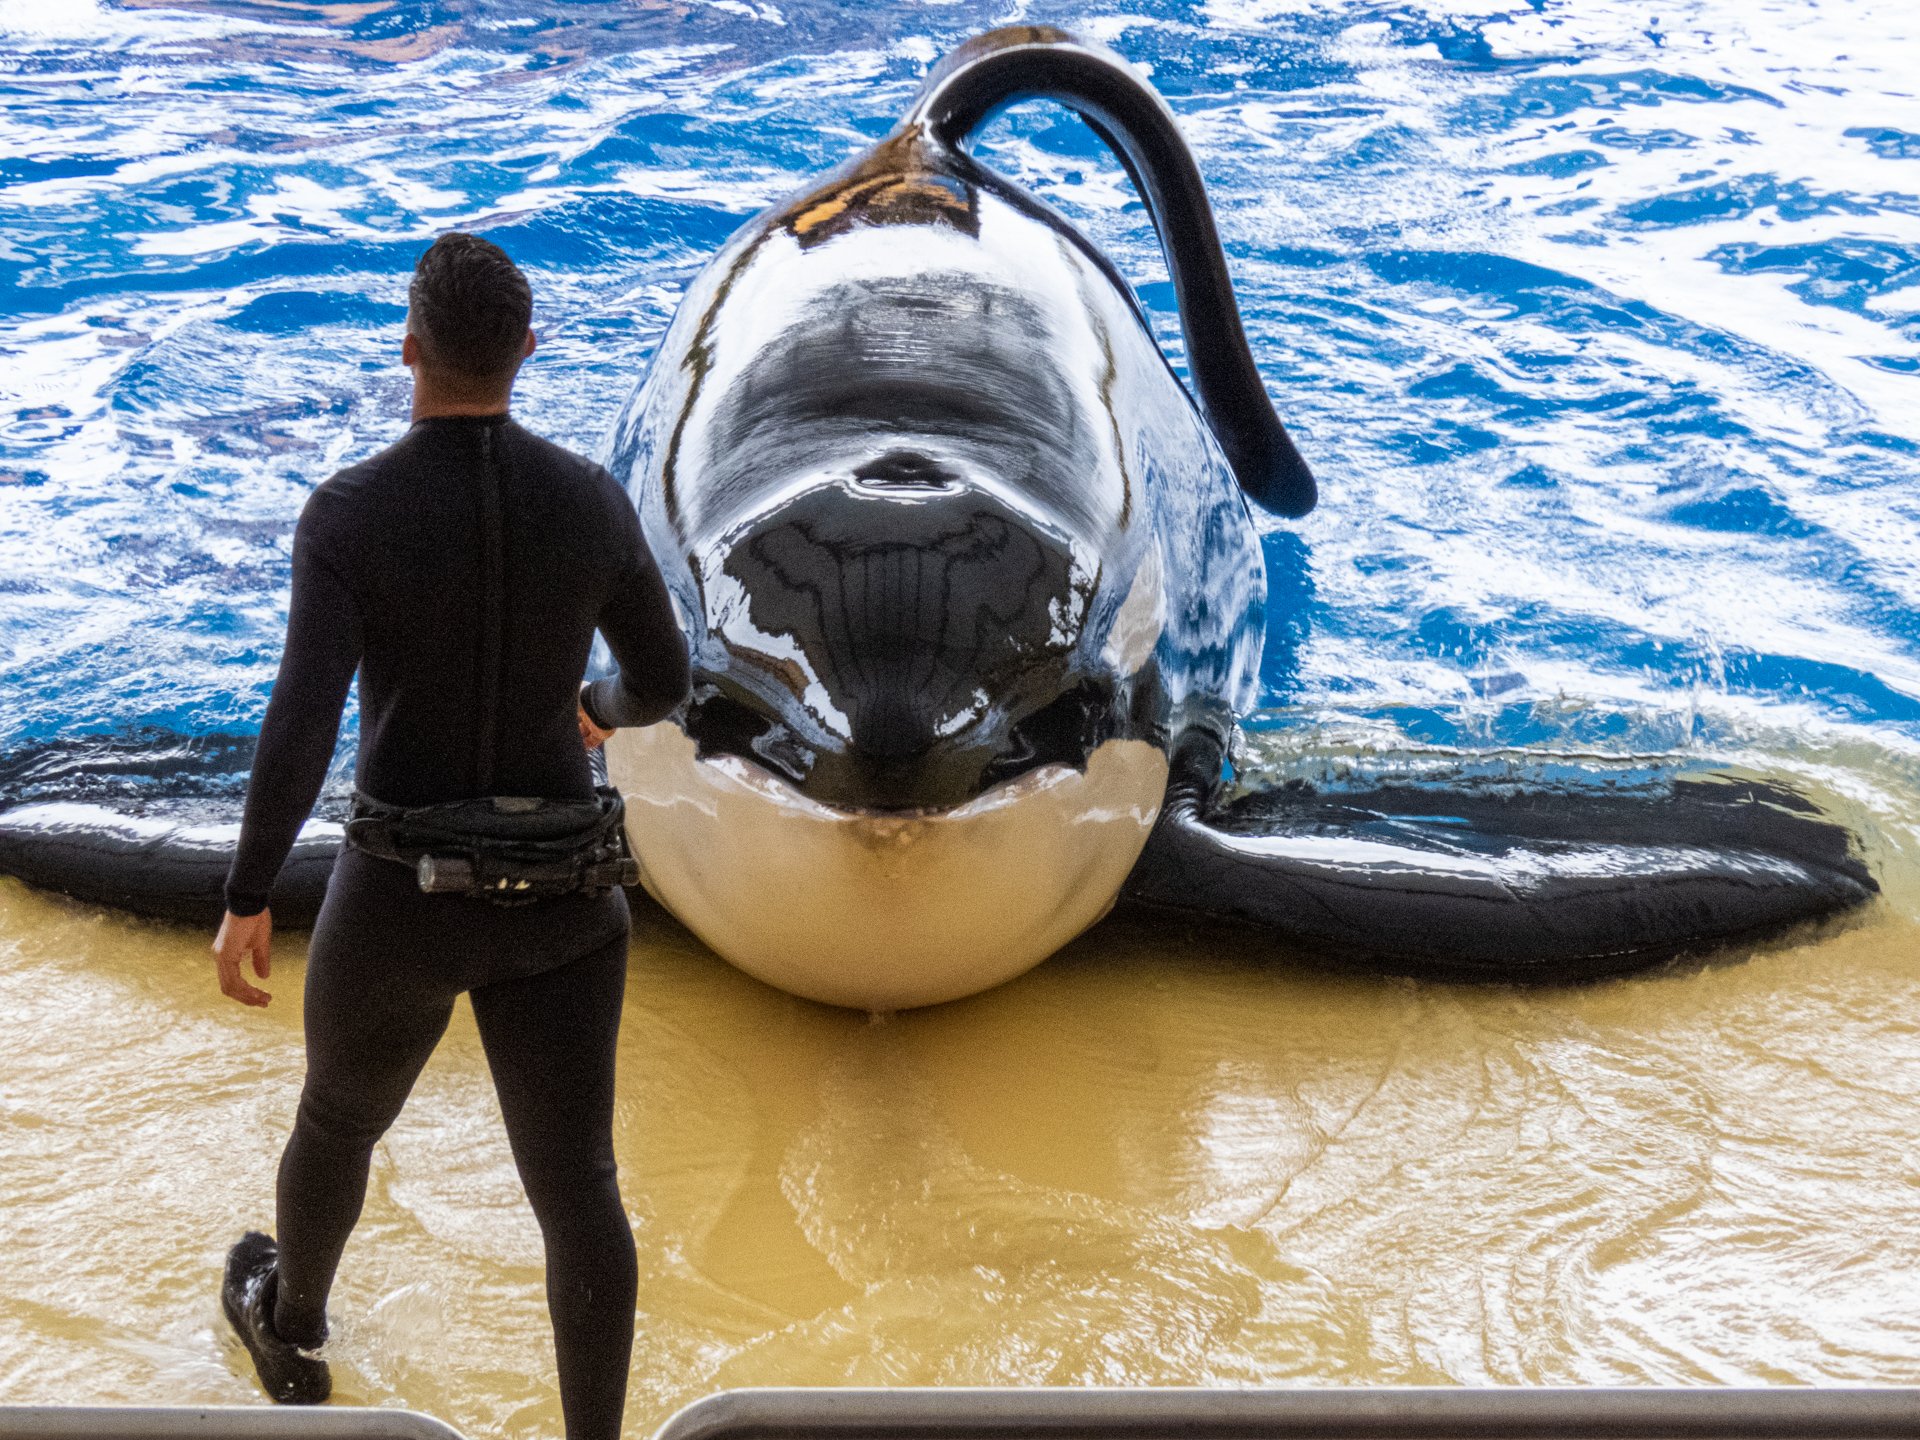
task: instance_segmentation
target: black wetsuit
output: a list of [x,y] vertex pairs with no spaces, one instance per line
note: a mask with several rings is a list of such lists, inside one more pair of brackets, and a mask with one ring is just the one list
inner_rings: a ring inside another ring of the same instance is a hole
[[[325,779],[348,686],[358,669],[361,724],[356,780],[363,793],[393,805],[419,805],[495,794],[587,799],[594,786],[574,711],[595,628],[605,636],[621,671],[590,688],[588,710],[602,725],[650,724],[687,694],[687,650],[630,503],[607,472],[500,417],[420,420],[394,447],[329,479],[311,495],[296,526],[287,645],[264,721],[226,897],[236,915],[257,914]],[[279,1173],[276,1330],[295,1344],[318,1343],[335,1268],[363,1203],[371,1148],[395,1118],[464,990],[470,997],[520,1173],[546,1242],[548,1294],[569,1438],[618,1434],[634,1320],[635,1258],[610,1145],[615,1047],[626,969],[628,911],[623,893],[573,894],[512,909],[465,896],[422,893],[409,869],[350,848],[339,857],[312,936],[305,990],[306,1083]],[[497,478],[498,514],[487,515],[483,466]]]

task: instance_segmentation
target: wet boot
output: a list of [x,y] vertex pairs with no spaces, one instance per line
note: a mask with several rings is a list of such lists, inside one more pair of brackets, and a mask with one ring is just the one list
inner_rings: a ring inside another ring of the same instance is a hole
[[259,1232],[247,1232],[228,1254],[222,1289],[223,1310],[253,1359],[260,1382],[274,1401],[285,1404],[323,1404],[331,1394],[330,1372],[325,1360],[278,1337],[272,1322],[277,1285],[277,1247],[273,1239]]

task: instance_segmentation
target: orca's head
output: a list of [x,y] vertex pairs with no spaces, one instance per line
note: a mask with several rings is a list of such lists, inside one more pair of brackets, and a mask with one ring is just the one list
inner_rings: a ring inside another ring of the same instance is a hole
[[1012,488],[970,471],[965,452],[899,443],[797,484],[737,521],[691,557],[707,633],[695,646],[695,688],[681,727],[655,726],[646,763],[615,759],[651,889],[718,950],[750,972],[807,996],[874,1009],[926,1003],[976,991],[1029,967],[1106,911],[1138,855],[1165,793],[1167,709],[1154,654],[1166,613],[1161,562],[1153,545],[1117,556]]

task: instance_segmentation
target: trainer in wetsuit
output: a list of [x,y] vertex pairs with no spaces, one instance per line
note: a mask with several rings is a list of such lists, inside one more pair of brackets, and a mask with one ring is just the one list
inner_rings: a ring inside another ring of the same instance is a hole
[[[606,470],[526,431],[507,416],[511,383],[534,344],[527,280],[498,247],[469,235],[446,234],[418,261],[401,359],[414,371],[412,426],[396,444],[317,487],[295,528],[287,643],[263,724],[216,949],[222,991],[249,1006],[269,1001],[241,972],[269,975],[270,890],[329,768],[348,684],[359,674],[358,790],[385,805],[410,807],[493,795],[593,799],[587,750],[616,727],[656,722],[688,693],[687,649],[629,500]],[[617,1184],[611,1136],[616,1038],[625,982],[629,919],[622,890],[578,891],[511,909],[465,894],[423,893],[412,869],[348,846],[338,858],[311,939],[303,1003],[308,1066],[294,1130],[278,1167],[276,1241],[251,1233],[230,1254],[223,1298],[274,1399],[318,1402],[331,1388],[324,1361],[306,1353],[326,1337],[325,1303],[343,1248],[363,1206],[371,1148],[396,1117],[463,991],[469,993],[520,1175],[543,1233],[562,1404],[569,1440],[618,1435],[636,1310],[635,1248]],[[580,688],[596,627],[620,664],[619,675]],[[489,529],[483,478],[489,466],[497,486],[497,519]]]

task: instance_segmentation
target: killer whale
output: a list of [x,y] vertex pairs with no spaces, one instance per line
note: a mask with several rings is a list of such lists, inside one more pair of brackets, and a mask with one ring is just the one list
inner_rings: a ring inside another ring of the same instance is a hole
[[[1316,481],[1269,399],[1245,338],[1202,182],[1167,107],[1110,49],[1045,27],[1010,27],[968,41],[934,70],[901,125],[861,156],[743,226],[690,286],[647,376],[612,427],[606,459],[629,489],[693,639],[695,694],[681,715],[609,743],[647,888],[723,956],[773,984],[823,1001],[885,1010],[960,997],[1020,973],[1099,919],[1117,901],[1255,926],[1324,953],[1418,974],[1549,981],[1579,980],[1860,904],[1876,887],[1850,836],[1782,785],[1711,775],[1677,775],[1659,786],[1472,790],[1386,784],[1333,796],[1302,786],[1223,785],[1223,761],[1255,694],[1265,627],[1265,566],[1251,507],[1290,517],[1315,505]],[[1160,354],[1126,279],[1072,226],[970,156],[965,142],[998,108],[1033,97],[1074,108],[1122,159],[1161,238],[1186,334],[1191,393]],[[83,897],[183,918],[215,913],[225,857],[201,801],[195,824],[67,803],[0,812],[0,868]],[[284,923],[316,907],[330,838],[316,821],[272,902]]]

